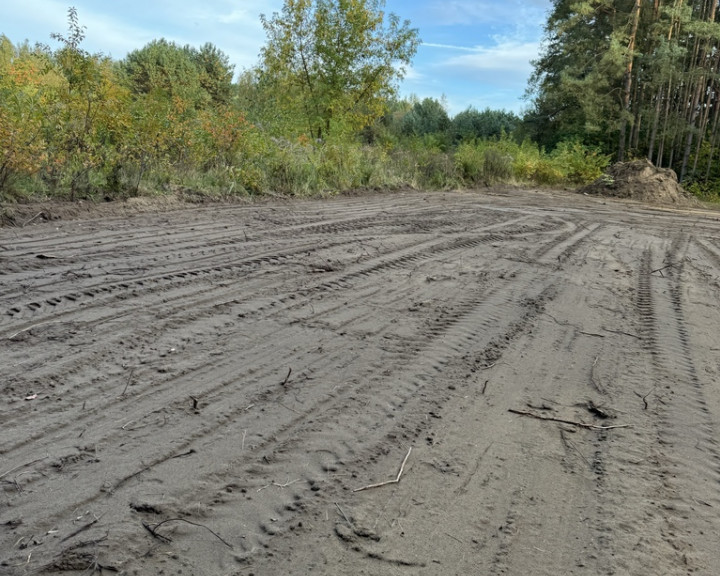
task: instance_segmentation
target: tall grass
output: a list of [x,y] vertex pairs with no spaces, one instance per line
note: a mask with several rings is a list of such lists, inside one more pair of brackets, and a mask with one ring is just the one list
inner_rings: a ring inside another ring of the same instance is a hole
[[[112,171],[102,166],[90,170],[87,175],[88,187],[83,195],[97,200],[170,193],[179,190],[192,190],[194,194],[217,197],[274,193],[299,196],[336,193],[356,189],[386,189],[411,188],[423,190],[447,189],[505,184],[541,186],[579,185],[599,177],[610,158],[577,143],[563,143],[549,154],[529,141],[518,143],[507,136],[491,141],[462,142],[456,148],[446,151],[431,139],[413,139],[392,143],[368,145],[347,138],[317,143],[304,140],[292,141],[265,137],[254,132],[226,163],[200,164],[171,162],[164,157],[119,164]],[[18,179],[12,195],[6,195],[5,200],[17,200],[60,195],[39,176],[30,175]]]

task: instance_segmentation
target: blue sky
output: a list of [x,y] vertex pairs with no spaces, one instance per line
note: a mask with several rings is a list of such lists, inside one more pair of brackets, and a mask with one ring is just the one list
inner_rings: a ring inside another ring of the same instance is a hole
[[[443,98],[449,113],[453,115],[469,107],[503,109],[519,112],[527,105],[521,100],[531,68],[530,61],[537,56],[551,0],[386,0],[386,10],[411,21],[413,27],[418,28],[423,42],[401,86],[401,96]],[[70,2],[51,0],[5,1],[0,4],[0,32],[16,43],[26,40],[56,45],[49,37],[52,32],[67,32],[67,7],[76,6],[81,24],[87,27],[84,48],[91,52],[103,52],[118,60],[154,39],[165,38],[180,44],[198,46],[210,41],[228,55],[238,72],[255,64],[266,37],[259,20],[260,13],[268,15],[281,9],[283,0],[131,0],[117,1],[77,0]]]

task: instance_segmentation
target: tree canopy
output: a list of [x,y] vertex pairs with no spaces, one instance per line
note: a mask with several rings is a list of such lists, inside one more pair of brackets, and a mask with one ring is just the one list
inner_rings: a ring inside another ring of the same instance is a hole
[[720,29],[717,0],[555,0],[547,22],[544,52],[536,62],[529,90],[533,105],[525,120],[533,135],[542,145],[553,146],[561,140],[574,139],[601,146],[620,160],[630,157],[646,157],[657,165],[674,168],[682,179],[703,180],[720,176],[714,160],[720,140]]
[[276,107],[289,125],[313,138],[321,139],[334,132],[359,130],[380,116],[388,99],[395,93],[397,81],[402,78],[419,45],[418,32],[406,21],[401,21],[397,15],[384,13],[384,0],[285,0],[282,11],[261,19],[267,35],[267,43],[262,51],[258,77],[270,104]]
[[150,41],[144,48],[130,52],[120,64],[130,87],[135,94],[163,93],[170,97],[176,96],[188,101],[194,108],[201,108],[208,103],[225,103],[229,101],[232,88],[233,66],[229,64],[229,58],[211,43],[206,43],[199,50],[189,46],[181,47],[164,39]]

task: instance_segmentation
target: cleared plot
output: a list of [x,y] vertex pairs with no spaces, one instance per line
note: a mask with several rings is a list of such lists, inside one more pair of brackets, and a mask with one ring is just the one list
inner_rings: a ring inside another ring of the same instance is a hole
[[509,196],[452,193],[384,195],[247,207],[225,206],[0,230],[0,353],[3,365],[0,452],[0,567],[7,574],[114,569],[123,573],[210,574],[615,574],[711,574],[720,559],[716,544],[720,489],[717,297],[720,284],[720,226],[713,214],[660,212],[566,195],[517,192]]

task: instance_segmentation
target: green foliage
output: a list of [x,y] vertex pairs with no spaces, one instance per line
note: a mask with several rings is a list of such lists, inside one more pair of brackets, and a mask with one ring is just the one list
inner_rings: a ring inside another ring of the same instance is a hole
[[401,133],[407,136],[423,136],[431,134],[440,136],[447,132],[450,126],[450,119],[444,105],[436,99],[426,98],[421,101],[416,101],[409,112],[402,117],[401,126]]
[[417,31],[393,14],[384,15],[384,0],[285,0],[282,11],[261,19],[268,38],[261,55],[262,61],[258,73],[261,91],[268,97],[267,103],[279,111],[285,121],[284,130],[295,134],[306,133],[310,138],[323,139],[330,135],[357,131],[381,116],[386,102],[394,93],[396,81],[404,75],[404,66],[409,64],[418,47]]
[[462,142],[457,148],[454,155],[455,166],[464,182],[470,185],[477,185],[483,183],[484,178],[485,152],[488,148],[484,143],[466,142]]
[[40,75],[36,77],[37,94],[42,111],[41,130],[46,158],[40,171],[43,181],[51,193],[57,194],[67,192],[71,199],[88,195],[112,182],[118,142],[122,139],[126,123],[125,110],[128,94],[116,81],[112,61],[99,55],[92,55],[80,48],[85,29],[78,24],[77,12],[71,8],[68,12],[69,33],[66,37],[57,33],[52,36],[62,44],[54,52],[38,48],[32,57],[45,59],[45,66]]
[[551,155],[553,163],[560,171],[562,180],[575,184],[585,184],[593,181],[600,177],[610,162],[610,155],[600,153],[598,148],[589,148],[576,141],[560,142]]
[[183,49],[188,52],[198,71],[200,85],[209,95],[214,104],[226,105],[230,103],[232,92],[232,82],[234,70],[234,65],[230,64],[228,56],[211,43],[206,43],[198,50],[188,46]]
[[[717,113],[720,91],[720,77],[717,73],[720,49],[720,16],[717,3],[706,0],[620,0],[554,0],[547,22],[545,47],[539,59],[534,62],[535,70],[528,89],[528,97],[532,98],[531,108],[523,120],[523,130],[542,146],[553,150],[560,142],[577,141],[623,160],[627,156],[646,157],[657,165],[675,169],[681,180],[705,182],[713,178],[713,161],[720,145],[720,124]],[[585,179],[581,171],[573,179]]]
[[492,110],[487,108],[483,111],[479,111],[471,107],[453,117],[450,129],[453,141],[457,142],[477,139],[482,140],[499,138],[504,134],[510,134],[514,132],[520,123],[520,119],[515,113],[502,110]]
[[46,160],[46,144],[43,138],[44,107],[43,105],[44,93],[42,85],[43,77],[44,59],[41,54],[21,57],[6,37],[1,35],[0,40],[0,199],[12,197],[18,194],[16,187],[18,181],[38,172]]
[[485,179],[488,184],[494,184],[500,182],[506,182],[512,179],[513,175],[513,156],[506,154],[496,148],[489,148],[484,152],[483,168],[483,172]]
[[507,136],[495,141],[464,142],[459,145],[454,155],[455,163],[464,181],[471,185],[483,184],[490,185],[503,182],[531,183],[541,185],[558,185],[564,183],[576,185],[588,183],[599,177],[609,162],[609,156],[600,154],[596,149],[589,148],[577,142],[562,142],[553,152],[548,153],[529,141],[525,141],[519,144]]
[[[244,72],[233,86],[232,68],[226,56],[210,43],[197,49],[157,39],[119,62],[82,50],[84,31],[74,10],[69,10],[67,35],[54,34],[59,48],[16,46],[0,35],[0,201],[43,195],[70,198],[112,199],[144,194],[181,193],[186,197],[279,193],[291,195],[331,194],[358,188],[396,188],[439,189],[507,183],[580,183],[595,176],[608,157],[576,140],[558,144],[549,154],[532,142],[517,140],[516,115],[503,111],[467,109],[451,120],[441,100],[397,100],[391,96],[398,74],[394,59],[407,63],[417,46],[417,33],[395,17],[384,17],[381,0],[287,0],[283,15],[294,16],[288,22],[277,16],[265,22],[270,40],[260,68]],[[708,146],[696,158],[708,164],[716,153]]]
[[128,85],[134,94],[151,94],[171,100],[179,99],[186,103],[189,108],[200,109],[212,100],[210,93],[204,89],[201,80],[201,72],[197,65],[193,52],[163,39],[152,41],[143,48],[132,52],[120,63],[120,67],[127,80]]

